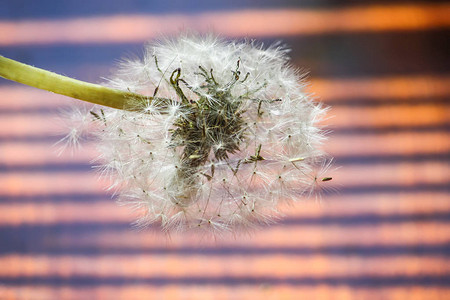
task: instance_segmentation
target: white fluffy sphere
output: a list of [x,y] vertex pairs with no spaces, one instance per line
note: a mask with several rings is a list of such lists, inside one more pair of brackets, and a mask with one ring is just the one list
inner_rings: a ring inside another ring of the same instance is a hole
[[318,182],[330,180],[316,175],[317,166],[323,165],[324,154],[319,148],[325,137],[318,124],[326,110],[306,93],[301,76],[288,62],[287,49],[277,44],[266,49],[251,41],[229,42],[212,35],[183,34],[175,38],[148,45],[143,60],[125,60],[107,84],[112,87],[153,96],[153,100],[130,104],[130,111],[96,107],[91,113],[95,122],[103,174],[114,179],[111,188],[117,188],[120,199],[146,211],[138,225],[160,224],[164,230],[208,229],[215,232],[247,228],[271,221],[278,213],[277,208],[281,202],[297,200],[305,195],[309,195]]

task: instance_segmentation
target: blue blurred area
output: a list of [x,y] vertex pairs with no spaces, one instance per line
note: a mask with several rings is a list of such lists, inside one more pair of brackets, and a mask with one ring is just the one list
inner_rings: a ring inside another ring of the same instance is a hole
[[4,19],[45,18],[61,18],[81,16],[94,16],[116,14],[151,14],[174,13],[195,13],[214,10],[259,9],[271,9],[280,8],[287,9],[296,7],[313,8],[324,8],[374,4],[392,4],[401,3],[424,2],[428,3],[435,2],[446,2],[443,0],[416,1],[398,0],[368,0],[364,1],[354,0],[341,1],[337,0],[237,0],[222,1],[202,0],[187,1],[183,0],[161,1],[134,0],[104,1],[78,0],[66,0],[62,1],[46,0],[35,1],[33,0],[0,0],[0,18]]

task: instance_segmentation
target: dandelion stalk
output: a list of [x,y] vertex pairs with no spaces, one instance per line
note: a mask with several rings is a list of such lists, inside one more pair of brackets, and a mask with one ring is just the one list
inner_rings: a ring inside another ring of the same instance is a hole
[[52,92],[92,103],[119,109],[129,109],[128,102],[146,99],[151,101],[151,97],[147,97],[139,94],[110,88],[78,80],[25,64],[0,56],[0,76],[6,79]]

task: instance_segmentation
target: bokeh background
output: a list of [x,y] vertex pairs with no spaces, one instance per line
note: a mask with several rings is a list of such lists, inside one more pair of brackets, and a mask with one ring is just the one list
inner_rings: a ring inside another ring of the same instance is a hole
[[310,90],[333,109],[325,124],[331,132],[326,148],[341,168],[334,172],[332,183],[339,191],[326,194],[322,202],[300,199],[298,204],[285,210],[287,216],[278,224],[247,235],[214,240],[192,235],[165,236],[156,230],[138,231],[130,225],[135,216],[126,208],[116,204],[92,169],[96,153],[90,141],[72,155],[70,151],[58,156],[56,143],[67,130],[58,121],[59,111],[74,103],[70,99],[0,79],[0,299],[373,299],[450,299],[450,220],[449,123],[450,69],[449,50],[450,4],[445,1],[368,0],[364,1],[290,0],[189,1],[51,0],[0,0],[0,55],[90,82],[100,82],[123,56],[141,56],[144,42],[162,35],[172,35],[183,29],[214,31],[230,38],[255,38],[267,44],[280,40],[291,46],[292,63],[309,72]]

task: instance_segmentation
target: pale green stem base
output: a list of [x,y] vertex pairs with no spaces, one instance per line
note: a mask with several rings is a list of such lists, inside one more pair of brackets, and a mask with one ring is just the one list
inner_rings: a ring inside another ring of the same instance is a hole
[[131,106],[127,104],[141,100],[151,100],[153,98],[138,94],[109,88],[99,85],[85,82],[64,76],[55,73],[31,66],[0,56],[0,76],[4,78],[41,89],[96,104],[119,109],[131,110]]

